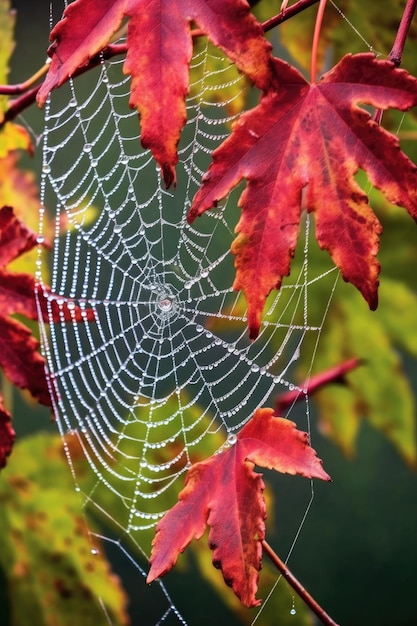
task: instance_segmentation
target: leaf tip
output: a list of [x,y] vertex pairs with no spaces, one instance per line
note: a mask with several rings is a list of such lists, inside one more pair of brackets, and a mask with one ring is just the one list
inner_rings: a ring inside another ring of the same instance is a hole
[[164,162],[161,166],[162,171],[162,175],[166,188],[169,189],[172,185],[176,188],[176,176],[175,167],[168,162]]

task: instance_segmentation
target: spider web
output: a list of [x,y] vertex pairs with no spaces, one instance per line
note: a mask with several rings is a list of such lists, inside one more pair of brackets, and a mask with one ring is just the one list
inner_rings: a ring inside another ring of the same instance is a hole
[[[309,264],[310,227],[307,216],[303,222],[297,268],[281,289],[269,298],[258,339],[251,343],[248,338],[244,297],[233,291],[233,259],[229,250],[238,216],[236,190],[224,204],[189,226],[185,218],[213,151],[230,132],[230,124],[247,89],[244,79],[212,49],[200,44],[191,63],[192,88],[187,103],[188,121],[180,143],[177,188],[166,191],[151,153],[141,147],[137,114],[128,108],[129,80],[122,74],[123,59],[103,60],[99,67],[69,83],[53,94],[46,106],[41,189],[40,244],[45,232],[44,215],[53,211],[56,227],[52,255],[42,252],[38,277],[41,284],[51,282],[49,325],[40,327],[53,406],[83,509],[99,526],[98,537],[109,546],[118,548],[144,577],[156,522],[175,503],[190,464],[234,443],[237,432],[259,406],[272,406],[278,394],[294,389],[307,398],[306,391],[294,381],[294,366],[301,355],[311,364],[329,301],[323,302],[322,319],[311,321],[308,304],[316,281],[329,279],[329,298],[336,276],[333,268],[318,274]],[[185,623],[162,582],[148,590],[143,593],[161,594],[151,619],[156,623]],[[54,321],[52,305],[80,308],[85,321]],[[309,430],[307,402],[304,426]],[[87,320],[92,309],[95,321]]]

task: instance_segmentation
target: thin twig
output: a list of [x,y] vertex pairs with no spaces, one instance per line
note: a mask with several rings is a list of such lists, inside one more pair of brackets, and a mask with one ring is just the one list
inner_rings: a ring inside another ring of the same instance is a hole
[[40,87],[39,85],[28,91],[18,98],[15,99],[10,105],[8,109],[4,112],[3,117],[0,122],[0,130],[5,123],[10,121],[14,119],[22,112],[28,108],[36,101],[36,97]]
[[262,546],[264,552],[297,594],[315,614],[324,626],[339,626],[323,609],[301,584],[267,542],[263,539]]
[[403,52],[411,23],[417,6],[417,0],[407,0],[405,8],[399,25],[394,43],[388,58],[391,61],[398,67],[401,65]]
[[[401,65],[403,52],[406,40],[417,5],[417,0],[407,0],[397,31],[393,46],[388,56],[388,60],[392,61],[397,68]],[[376,109],[372,117],[373,121],[380,125],[382,120],[383,110],[381,109]]]
[[[282,23],[320,1],[318,0],[300,0],[293,5],[287,8],[283,2],[280,12],[268,20],[262,23],[263,32],[267,32]],[[195,38],[206,35],[204,31],[200,29],[193,29],[191,33],[194,39]]]
[[[346,384],[346,374],[363,364],[364,361],[358,358],[351,358],[337,365],[327,369],[313,376],[309,379],[304,392],[309,396],[330,384]],[[304,393],[300,393],[300,390],[295,389],[279,395],[276,401],[275,408],[275,412],[280,416],[289,407],[295,403],[305,398]]]
[[[14,119],[36,101],[36,97],[41,85],[40,84],[25,93],[20,97],[14,100],[4,114],[0,124],[0,128],[7,122]],[[102,52],[91,58],[87,64],[79,68],[73,75],[73,77],[81,75],[100,64],[103,59],[107,60],[119,55],[126,53],[127,49],[126,44],[110,44],[104,48]],[[8,95],[22,93],[21,88],[24,84],[28,85],[36,76],[39,77],[44,71],[44,66],[32,77],[29,80],[17,85],[0,85],[0,95]]]
[[317,3],[320,0],[300,0],[293,5],[280,11],[280,13],[266,21],[262,25],[264,32],[266,32],[294,16],[300,13],[307,8]]
[[49,63],[46,63],[30,77],[24,82],[12,85],[0,85],[0,95],[6,95],[13,96],[22,94],[28,91],[46,74],[49,67]]

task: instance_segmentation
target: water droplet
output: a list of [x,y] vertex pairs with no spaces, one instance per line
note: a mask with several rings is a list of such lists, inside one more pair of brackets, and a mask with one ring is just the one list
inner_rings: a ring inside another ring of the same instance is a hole
[[86,153],[90,153],[92,149],[92,145],[88,143],[86,143],[83,148],[83,151]]
[[237,435],[233,433],[231,433],[228,435],[227,442],[229,446],[230,446],[234,445],[237,441]]
[[96,168],[98,164],[98,160],[96,159],[92,159],[91,162],[91,166],[95,168],[95,166]]
[[45,239],[46,238],[42,235],[38,235],[36,239],[37,243],[40,244],[44,243]]
[[119,160],[121,164],[128,164],[129,162],[129,157],[126,155],[122,155],[124,156],[121,156]]
[[44,164],[42,168],[42,172],[46,174],[49,174],[51,170],[50,166],[48,164]]
[[292,615],[295,615],[296,614],[296,610],[297,609],[293,608],[290,610],[290,614]]
[[201,331],[202,333],[204,329],[203,326],[199,325],[196,326],[196,331],[200,333]]
[[68,102],[69,107],[75,108],[77,105],[76,99],[74,98],[72,98],[69,102],[69,104]]
[[99,553],[98,549],[94,548],[91,549],[91,554],[93,555],[97,555]]

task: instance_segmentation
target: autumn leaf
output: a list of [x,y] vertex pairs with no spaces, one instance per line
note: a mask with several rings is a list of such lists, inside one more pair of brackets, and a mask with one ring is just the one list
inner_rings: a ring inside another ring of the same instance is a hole
[[175,182],[175,166],[178,160],[177,147],[181,130],[186,121],[185,97],[189,88],[188,70],[192,54],[191,22],[197,24],[203,33],[217,46],[261,89],[266,89],[270,81],[270,44],[264,37],[262,27],[250,12],[249,5],[243,0],[203,0],[196,2],[181,0],[76,0],[66,8],[63,18],[51,32],[50,55],[52,59],[48,74],[38,94],[38,103],[42,105],[52,89],[61,85],[80,68],[101,51],[121,25],[124,18],[129,18],[127,37],[127,54],[123,71],[132,77],[130,106],[137,109],[141,117],[141,139],[143,147],[150,148],[161,167],[166,185]]
[[0,394],[0,469],[4,467],[6,463],[6,457],[10,454],[15,438],[15,433],[12,427],[11,422],[11,416],[5,408],[3,404],[3,401]]
[[[81,513],[79,495],[74,489],[74,484],[60,436],[56,434],[38,434],[23,438],[17,443],[0,482],[0,533],[2,537],[2,548],[0,552],[0,568],[2,572],[2,588],[8,600],[2,606],[2,624],[49,626],[71,626],[78,621],[84,625],[105,626],[126,626],[130,623],[127,610],[127,596],[117,575],[112,571],[98,538],[93,538],[89,532],[85,515]],[[7,614],[12,615],[10,623]]]
[[16,258],[33,248],[36,244],[36,236],[34,232],[30,230],[14,216],[13,208],[5,206],[0,211],[0,231],[1,235],[0,244],[0,267],[4,267]]
[[[44,360],[38,351],[39,343],[24,324],[10,316],[16,314],[22,315],[31,320],[38,320],[38,310],[35,295],[36,283],[33,276],[27,273],[10,271],[4,266],[37,245],[37,236],[16,218],[12,208],[7,206],[0,209],[0,366],[11,381],[20,388],[27,388],[40,403],[50,406],[51,402],[44,370]],[[49,321],[50,313],[55,321],[91,321],[95,318],[92,310],[81,311],[79,307],[70,301],[56,297],[46,288],[39,296],[40,309],[44,320]]]
[[330,480],[315,452],[309,445],[308,434],[297,430],[293,422],[274,416],[272,409],[258,409],[252,418],[241,430],[234,445],[204,461],[193,465],[187,475],[185,486],[176,505],[167,513],[157,525],[150,562],[151,568],[146,582],[151,582],[171,569],[179,555],[194,538],[200,539],[205,532],[206,524],[210,526],[209,543],[213,553],[213,564],[221,569],[225,581],[246,606],[255,606],[260,603],[256,598],[258,583],[258,573],[261,567],[262,548],[261,543],[265,536],[266,509],[263,494],[264,485],[261,475],[253,471],[254,464],[281,472]]
[[360,167],[366,171],[373,185],[382,191],[390,202],[404,207],[417,220],[417,168],[400,149],[398,140],[375,123],[369,113],[357,103],[384,109],[391,107],[405,111],[417,104],[417,80],[388,61],[378,60],[371,53],[346,56],[316,84],[309,84],[298,71],[278,59],[274,59],[277,88],[265,94],[257,107],[242,115],[235,125],[232,134],[213,154],[213,161],[193,202],[189,215],[190,222],[213,206],[244,178],[249,182],[238,202],[243,212],[236,229],[238,236],[232,244],[236,268],[235,289],[244,291],[248,306],[249,335],[254,338],[258,335],[264,301],[272,289],[279,289],[283,277],[288,275],[297,240],[302,206],[315,214],[317,240],[321,248],[327,250],[347,281],[353,284],[360,290],[372,310],[377,306],[379,264],[376,257],[381,229],[380,223],[368,204],[368,198],[353,178]]

